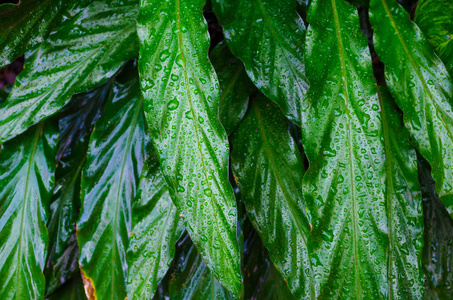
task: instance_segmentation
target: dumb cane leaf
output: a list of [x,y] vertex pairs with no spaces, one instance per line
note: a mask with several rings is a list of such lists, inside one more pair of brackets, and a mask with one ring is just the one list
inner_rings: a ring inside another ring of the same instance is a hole
[[44,297],[45,281],[43,273],[47,249],[48,234],[45,226],[47,220],[49,203],[52,193],[54,181],[55,162],[54,158],[57,144],[58,132],[50,122],[40,123],[4,145],[0,153],[0,276],[1,280],[0,289],[0,299],[38,299]]
[[219,102],[218,81],[212,66],[208,59],[209,42],[206,24],[202,14],[203,0],[190,1],[186,0],[156,1],[141,0],[138,27],[140,46],[139,68],[141,77],[141,87],[145,100],[145,112],[150,128],[151,136],[156,146],[163,174],[169,187],[170,194],[178,210],[185,219],[184,225],[207,264],[222,284],[235,294],[239,294],[240,286],[239,259],[239,247],[236,238],[236,208],[234,195],[228,180],[228,154],[229,150],[226,133],[218,119]]
[[136,1],[106,0],[108,1],[95,1],[82,10],[70,21],[65,22],[63,26],[57,29],[35,52],[32,56],[26,59],[26,69],[19,74],[9,97],[0,109],[0,144],[24,131],[29,127],[56,113],[69,101],[73,94],[85,91],[112,76],[119,68],[122,62],[136,56],[138,51],[135,24],[138,11]]
[[232,154],[232,167],[249,216],[260,235],[265,246],[269,249],[270,257],[287,282],[294,295],[298,298],[307,295],[314,296],[313,276],[307,242],[307,238],[310,228],[305,205],[301,200],[302,196],[301,185],[304,169],[300,153],[295,142],[289,133],[286,119],[277,107],[262,95],[251,101],[248,113],[231,139],[233,149]]
[[261,92],[278,104],[286,116],[292,121],[300,125],[300,118],[301,102],[308,88],[303,60],[305,27],[303,21],[296,12],[296,0],[214,0],[212,4],[215,12],[223,27],[226,41],[233,54],[243,62],[248,75]]
[[213,49],[210,54],[210,59],[213,65],[219,80],[220,91],[219,110],[219,118],[228,135],[232,133],[245,115],[247,110],[249,96],[254,90],[253,84],[250,80],[241,61],[234,57],[226,44],[222,42]]
[[[327,5],[321,1],[313,1],[308,14],[309,28],[307,33],[306,56],[308,78],[311,84],[302,112],[303,121],[302,131],[304,147],[310,166],[304,176],[303,187],[304,199],[311,210],[313,229],[309,239],[316,284],[316,296],[321,299],[334,297],[359,299],[396,297],[402,293],[417,299],[421,298],[423,292],[419,266],[421,245],[420,234],[421,203],[414,156],[408,145],[399,141],[407,137],[395,135],[401,128],[391,131],[398,123],[383,118],[387,115],[385,104],[380,103],[372,73],[371,58],[367,46],[367,42],[360,29],[358,16],[356,8],[344,1],[332,1]],[[399,150],[402,154],[393,154],[394,148]],[[404,239],[398,240],[401,235]]]
[[87,295],[92,293],[99,299],[109,298],[123,300],[126,296],[127,265],[126,254],[131,226],[131,201],[135,198],[139,182],[139,177],[142,169],[144,156],[145,123],[142,106],[143,100],[140,93],[137,70],[127,68],[117,76],[103,114],[98,120],[90,140],[87,159],[82,172],[81,189],[82,187],[81,199],[82,205],[79,220],[77,224],[77,238],[80,249],[79,259],[85,282],[89,282]]
[[453,76],[453,1],[449,0],[420,0],[418,3],[414,18],[415,22],[424,34],[435,51],[444,63],[451,77]]
[[156,293],[154,300],[167,299],[178,300],[195,299],[218,300],[216,299],[229,300],[238,299],[222,286],[207,266],[201,255],[198,252],[188,234],[186,234],[176,243],[176,252],[172,266],[165,278],[161,281],[158,293]]
[[170,197],[167,186],[162,175],[157,158],[156,154],[150,150],[145,164],[142,171],[139,190],[132,206],[132,230],[128,253],[129,274],[128,272],[128,299],[151,299],[156,291],[158,283],[165,275],[173,259],[175,252],[175,244],[179,239],[184,231],[182,219],[179,214]]
[[404,123],[411,133],[411,139],[420,153],[429,163],[432,167],[432,172],[436,185],[437,192],[450,214],[453,214],[453,113],[452,109],[453,89],[452,81],[444,65],[434,53],[430,45],[418,28],[409,18],[409,14],[398,4],[394,1],[384,0],[372,0],[370,4],[370,22],[374,29],[375,49],[380,59],[385,65],[385,76],[390,91],[404,114]]
[[47,285],[47,294],[51,293],[66,280],[69,276],[78,271],[78,252],[77,241],[75,237],[75,224],[79,207],[80,181],[81,170],[86,158],[86,154],[90,135],[95,122],[99,116],[107,98],[112,84],[110,80],[91,90],[74,96],[68,104],[63,109],[60,115],[59,124],[60,132],[56,157],[57,161],[55,185],[50,206],[49,220],[47,226],[49,233],[49,239],[48,254],[45,273]]

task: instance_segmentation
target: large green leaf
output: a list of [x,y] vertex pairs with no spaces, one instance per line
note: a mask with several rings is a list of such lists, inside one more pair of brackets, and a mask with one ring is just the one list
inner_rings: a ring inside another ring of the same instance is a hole
[[239,249],[236,237],[236,208],[234,195],[228,180],[228,156],[229,148],[226,134],[218,118],[219,104],[219,84],[213,68],[208,59],[209,39],[202,13],[204,0],[189,0],[152,1],[142,0],[138,25],[140,44],[139,68],[141,77],[141,87],[145,100],[144,108],[150,128],[151,136],[156,147],[163,173],[173,201],[185,220],[185,226],[198,249],[209,267],[224,286],[237,295],[240,289],[239,256]]
[[379,57],[385,65],[385,75],[388,86],[398,105],[404,113],[404,123],[411,133],[411,138],[419,152],[425,157],[432,167],[432,172],[436,185],[437,192],[450,214],[453,214],[453,113],[451,105],[453,94],[452,81],[442,62],[434,53],[428,42],[415,24],[410,21],[408,13],[398,4],[394,1],[384,0],[373,0],[370,4],[370,21],[374,28],[375,48]]
[[132,207],[132,230],[128,253],[129,274],[128,275],[128,299],[151,299],[156,291],[158,283],[165,275],[173,259],[175,252],[175,244],[184,231],[182,219],[179,214],[170,197],[167,186],[162,175],[156,155],[153,151],[148,151],[149,156],[143,168],[140,180],[140,187]]
[[215,69],[219,79],[220,89],[219,114],[219,118],[228,135],[231,134],[246,114],[249,96],[254,90],[254,85],[250,80],[241,61],[234,57],[228,47],[225,43],[221,43],[214,48],[210,54],[210,59]]
[[418,2],[414,20],[425,35],[433,48],[444,63],[451,77],[453,74],[453,1],[449,0],[421,0]]
[[78,271],[78,252],[77,241],[75,237],[75,223],[77,219],[79,206],[80,182],[81,169],[85,161],[88,147],[89,138],[95,122],[99,116],[104,105],[111,87],[111,80],[98,87],[81,94],[75,95],[68,104],[63,108],[59,122],[60,133],[56,158],[57,157],[56,180],[50,207],[50,214],[48,223],[49,239],[48,254],[45,273],[47,285],[47,294],[51,293],[66,280],[69,276]]
[[303,55],[305,27],[303,21],[296,12],[296,0],[213,0],[213,8],[223,27],[226,40],[233,54],[243,61],[248,74],[252,81],[265,95],[278,104],[289,119],[300,125],[300,113],[302,100],[308,87],[305,75],[305,68]]
[[[332,0],[328,5],[322,1],[313,1],[308,14],[309,28],[307,33],[306,56],[308,78],[311,84],[302,112],[302,129],[304,149],[310,164],[303,180],[304,199],[309,206],[312,217],[313,230],[309,239],[316,284],[316,294],[318,298],[347,298],[358,299],[398,297],[403,294],[416,299],[422,296],[419,256],[422,243],[420,239],[420,195],[418,187],[414,152],[404,140],[407,136],[396,121],[398,116],[387,117],[390,112],[384,98],[379,99],[372,72],[371,60],[366,39],[361,32],[356,8],[344,1]],[[402,152],[394,154],[395,149]]]
[[424,213],[425,227],[424,237],[425,245],[423,251],[423,265],[424,269],[426,290],[425,299],[453,299],[453,293],[452,286],[453,284],[453,274],[451,271],[453,267],[453,257],[451,254],[453,251],[453,221],[438,197],[435,190],[435,183],[431,176],[429,164],[420,156],[418,167],[420,184],[422,189]]
[[145,123],[142,106],[143,100],[140,93],[137,70],[127,68],[118,75],[114,84],[103,114],[97,123],[90,140],[86,163],[83,167],[81,185],[82,190],[81,197],[82,207],[77,225],[77,237],[80,249],[79,261],[86,280],[90,281],[95,296],[99,299],[124,299],[126,295],[127,265],[126,254],[131,226],[131,201],[135,198],[138,187],[140,174],[143,166],[144,154]]
[[307,239],[310,227],[306,212],[306,205],[301,201],[302,195],[301,184],[304,171],[300,153],[295,142],[289,133],[287,121],[276,105],[262,95],[251,100],[249,111],[237,130],[232,137],[232,167],[248,213],[249,217],[259,233],[265,246],[269,249],[270,257],[287,282],[294,295],[298,298],[308,295],[314,296],[314,289],[313,276],[307,243]]
[[26,68],[18,76],[12,91],[7,100],[0,109],[0,144],[24,131],[29,127],[56,113],[69,101],[73,94],[85,91],[112,76],[118,69],[123,61],[137,56],[136,27],[136,17],[138,12],[136,0],[107,0],[94,2],[78,13],[71,21],[67,21],[40,46],[32,56],[26,59]]
[[48,209],[54,183],[55,155],[58,133],[49,121],[36,126],[4,145],[0,153],[0,276],[1,280],[0,289],[0,299],[38,299],[44,297],[45,281],[43,273],[47,249],[48,234],[45,226],[47,221]]
[[153,299],[157,300],[161,299],[184,300],[194,299],[221,300],[237,299],[221,285],[207,266],[205,262],[197,250],[189,236],[186,233],[178,242],[174,261],[172,267],[160,284],[160,289]]

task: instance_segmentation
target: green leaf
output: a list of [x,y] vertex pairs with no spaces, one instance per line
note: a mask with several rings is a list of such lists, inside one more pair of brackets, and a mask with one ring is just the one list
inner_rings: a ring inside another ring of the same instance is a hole
[[[304,149],[310,164],[303,180],[304,199],[309,206],[312,217],[313,230],[309,239],[316,284],[316,298],[346,298],[359,299],[397,297],[402,294],[419,300],[423,294],[419,263],[421,243],[420,238],[420,195],[418,190],[414,152],[405,141],[407,134],[400,128],[397,115],[389,117],[387,100],[378,98],[376,86],[373,79],[371,59],[366,40],[360,29],[357,9],[346,2],[333,0],[327,5],[321,1],[313,1],[308,14],[309,28],[307,33],[306,56],[308,78],[311,84],[302,112],[302,130]],[[393,155],[394,148],[402,152]],[[404,239],[399,241],[401,235]]]
[[173,259],[175,252],[175,244],[184,231],[183,221],[179,214],[170,197],[167,186],[162,175],[156,155],[153,151],[148,151],[149,155],[143,168],[140,180],[140,187],[132,207],[132,230],[128,253],[129,272],[128,277],[128,299],[151,299],[156,291],[158,283],[165,275]]
[[219,79],[220,89],[219,114],[219,118],[228,135],[229,135],[233,132],[245,115],[248,107],[248,97],[254,90],[254,85],[250,80],[241,61],[234,57],[226,44],[222,42],[213,49],[210,54],[210,58]]
[[269,249],[271,259],[286,280],[296,298],[302,298],[314,291],[313,276],[307,243],[307,239],[310,228],[305,205],[301,200],[302,196],[301,184],[304,171],[300,153],[295,142],[289,133],[287,120],[281,113],[277,106],[262,95],[256,99],[251,100],[249,111],[237,130],[231,138],[233,150],[231,154],[233,172],[237,178],[237,182],[245,203],[249,217],[259,233],[265,246]]
[[48,254],[45,273],[47,285],[47,294],[51,293],[59,286],[65,282],[66,278],[78,271],[78,251],[77,240],[75,236],[75,225],[80,204],[80,178],[82,167],[86,159],[89,138],[95,122],[100,115],[112,85],[111,80],[93,89],[81,94],[75,95],[68,104],[63,108],[59,122],[60,132],[57,153],[56,181],[50,206],[50,216],[47,226],[49,233],[49,239]]
[[119,68],[122,62],[137,56],[136,27],[137,5],[135,0],[110,0],[94,2],[78,13],[71,21],[67,21],[40,46],[31,57],[26,58],[26,68],[18,76],[12,91],[7,100],[0,110],[0,144],[23,132],[29,127],[49,117],[57,112],[69,101],[73,94],[82,92],[97,85],[113,75]]
[[226,40],[233,54],[243,62],[250,78],[263,94],[277,103],[288,118],[299,125],[301,124],[300,113],[302,100],[308,87],[303,56],[305,35],[305,27],[303,21],[296,12],[296,0],[213,0],[213,8],[223,27]]
[[0,276],[2,283],[0,287],[0,299],[35,299],[44,298],[45,280],[42,272],[45,262],[48,237],[46,226],[49,203],[53,190],[55,164],[54,159],[58,134],[49,121],[36,126],[4,145],[0,153]]
[[78,230],[77,234],[80,250],[79,261],[86,280],[90,281],[95,295],[98,299],[110,298],[123,300],[126,296],[127,264],[126,257],[129,235],[131,231],[131,201],[135,198],[139,182],[139,178],[143,164],[144,154],[145,122],[142,108],[143,98],[141,97],[136,69],[127,68],[118,75],[114,84],[103,114],[97,123],[90,140],[87,160],[83,168],[81,184],[82,192],[81,197],[82,207],[77,225]]
[[208,266],[223,285],[233,293],[238,294],[240,289],[239,249],[236,237],[236,208],[234,195],[228,180],[228,157],[229,149],[226,134],[218,118],[219,104],[219,84],[213,68],[208,59],[209,42],[206,24],[202,14],[203,0],[183,1],[176,0],[164,1],[150,1],[142,0],[138,25],[140,44],[139,68],[141,77],[141,87],[145,100],[145,112],[150,128],[151,136],[156,146],[162,170],[173,201],[185,220],[185,226]]
[[227,300],[232,299],[238,299],[220,284],[214,276],[197,250],[189,236],[186,233],[177,244],[177,248],[172,268],[161,283],[160,290],[153,299],[164,299],[181,300],[190,299],[201,299],[212,300],[223,299]]
[[417,8],[415,13],[414,20],[424,34],[435,51],[444,63],[450,75],[453,76],[453,1],[449,0],[445,1],[433,0],[420,0],[417,5]]
[[385,76],[390,91],[404,114],[404,123],[411,133],[411,138],[417,149],[430,164],[435,182],[437,193],[451,215],[453,214],[453,113],[451,105],[453,96],[453,88],[452,81],[442,62],[434,53],[431,47],[416,25],[410,21],[409,16],[400,5],[393,1],[383,0],[375,0],[370,3],[370,21],[374,28],[375,48],[379,57],[385,65]]
[[431,176],[431,170],[429,165],[423,158],[419,156],[418,163],[419,179],[422,190],[424,218],[425,224],[424,239],[425,245],[423,251],[423,265],[424,269],[426,290],[425,299],[449,299],[453,298],[453,289],[452,291],[453,280],[451,270],[453,263],[453,257],[451,254],[453,251],[453,221],[437,195],[435,189],[435,183]]
[[270,300],[279,299],[290,300],[295,299],[291,293],[287,285],[273,264],[270,259],[268,250],[263,245],[259,236],[251,224],[248,220],[244,222],[244,238],[245,240],[244,249],[243,277],[244,295],[243,299],[251,299]]
[[79,273],[79,276],[75,276],[75,277],[64,284],[54,293],[47,298],[45,299],[48,300],[86,300],[87,298],[85,294],[82,278],[81,277]]

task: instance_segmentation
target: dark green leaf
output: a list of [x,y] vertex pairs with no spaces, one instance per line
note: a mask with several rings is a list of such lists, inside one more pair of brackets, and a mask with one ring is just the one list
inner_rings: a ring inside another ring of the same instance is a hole
[[151,136],[156,146],[161,166],[173,201],[185,220],[185,226],[198,249],[209,267],[224,286],[235,294],[239,294],[240,286],[239,249],[236,237],[236,206],[233,192],[228,180],[228,157],[229,149],[226,134],[218,118],[219,104],[219,84],[213,68],[208,59],[209,42],[206,24],[203,18],[202,10],[205,0],[183,1],[176,0],[162,1],[151,1],[141,0],[139,24],[140,53],[139,68],[141,76],[141,86],[145,99],[145,113],[150,126]]
[[158,283],[165,275],[173,259],[175,252],[175,244],[184,231],[183,222],[178,212],[171,199],[154,151],[149,151],[149,156],[142,171],[140,182],[140,187],[132,207],[132,230],[128,253],[129,272],[128,277],[128,299],[151,299],[156,291]]
[[29,127],[56,113],[69,101],[73,94],[82,92],[104,81],[115,73],[123,61],[137,56],[136,28],[137,4],[135,0],[110,0],[94,2],[78,13],[71,21],[67,21],[40,46],[32,56],[26,59],[26,68],[19,75],[11,93],[0,110],[0,144],[24,131]]
[[213,8],[223,27],[227,43],[233,54],[243,61],[248,74],[256,86],[268,97],[279,105],[286,116],[294,122],[300,125],[300,112],[302,100],[308,87],[303,60],[305,26],[302,20],[296,12],[296,0],[213,0]]
[[49,121],[32,128],[4,145],[0,153],[0,276],[1,280],[0,289],[0,299],[38,299],[44,297],[45,281],[43,273],[46,255],[48,236],[46,226],[49,202],[52,194],[54,178],[55,163],[54,159],[56,148],[58,133]]
[[294,295],[298,298],[309,295],[314,291],[313,276],[307,245],[307,238],[310,228],[305,205],[301,200],[302,196],[301,184],[304,171],[300,153],[295,142],[289,133],[286,119],[281,113],[277,106],[262,95],[256,99],[251,100],[249,111],[241,124],[232,137],[232,166],[247,209],[248,215],[261,237],[265,246],[269,249],[271,259],[286,280]]
[[80,200],[80,176],[82,167],[85,160],[90,135],[95,122],[100,114],[111,87],[111,80],[98,87],[84,93],[76,95],[63,109],[59,122],[60,133],[57,152],[56,182],[50,207],[50,217],[47,225],[49,233],[49,248],[45,272],[47,285],[47,294],[51,293],[66,280],[69,276],[78,271],[78,252],[77,241],[75,237],[75,223],[77,219]]
[[423,260],[426,290],[425,299],[453,299],[453,270],[453,221],[438,197],[435,190],[435,183],[431,176],[429,164],[421,157],[419,157],[418,163],[419,176],[420,184],[422,188],[425,228],[424,237],[425,245],[423,251]]
[[232,133],[244,116],[247,110],[248,104],[248,97],[254,90],[254,85],[250,80],[241,61],[234,57],[225,43],[218,44],[210,54],[210,58],[215,69],[219,79],[220,89],[219,114],[219,118],[228,135]]
[[177,248],[172,268],[165,278],[161,282],[159,291],[154,298],[156,300],[161,299],[184,300],[194,299],[217,300],[237,299],[220,284],[206,265],[204,260],[198,252],[189,236],[186,233],[177,244]]
[[[309,206],[312,217],[313,230],[309,239],[316,284],[316,297],[321,298],[340,298],[363,299],[395,297],[404,294],[411,298],[420,299],[423,293],[420,272],[420,252],[422,245],[420,234],[421,201],[417,181],[414,153],[407,141],[407,133],[401,130],[398,115],[394,116],[383,98],[379,99],[373,78],[371,60],[366,39],[361,32],[356,8],[344,1],[334,1],[327,5],[322,1],[313,1],[310,7],[308,18],[310,25],[307,35],[306,56],[308,78],[311,84],[302,113],[303,124],[302,129],[304,149],[310,164],[303,180],[304,199]],[[395,149],[402,152],[394,154]]]
[[444,65],[434,53],[431,47],[416,25],[410,21],[408,13],[398,4],[394,1],[384,0],[373,0],[370,4],[370,21],[374,28],[375,48],[379,57],[385,65],[385,73],[388,86],[398,105],[404,113],[404,123],[411,133],[411,137],[417,149],[431,165],[437,192],[450,214],[453,214],[453,113],[451,105],[453,94],[453,83]]
[[415,15],[414,20],[428,39],[429,42],[438,55],[444,63],[451,77],[453,74],[453,1],[449,0],[420,0],[418,3]]
[[87,298],[85,294],[83,283],[81,276],[79,274],[61,286],[56,292],[49,296],[46,300],[86,300]]
[[127,69],[117,76],[103,114],[97,123],[90,140],[87,160],[83,168],[81,184],[82,191],[81,196],[82,207],[77,225],[78,230],[77,237],[80,248],[80,264],[86,280],[90,281],[97,299],[124,299],[126,295],[127,265],[126,257],[129,235],[131,231],[131,202],[135,197],[143,164],[144,154],[145,123],[142,106],[143,101],[140,92],[137,72],[135,68],[131,70]]

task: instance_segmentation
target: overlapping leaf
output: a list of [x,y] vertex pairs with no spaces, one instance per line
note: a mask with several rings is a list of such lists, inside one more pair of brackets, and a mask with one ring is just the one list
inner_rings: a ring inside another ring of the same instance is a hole
[[69,101],[73,94],[85,91],[112,76],[118,69],[122,62],[136,56],[138,51],[137,47],[135,23],[138,11],[136,0],[108,0],[93,2],[58,29],[40,46],[32,56],[27,58],[26,68],[18,76],[12,91],[7,100],[0,109],[0,144],[24,131],[29,127],[54,114],[58,111]]
[[78,272],[78,252],[77,241],[75,237],[75,224],[79,207],[80,181],[81,170],[86,158],[86,154],[90,135],[95,122],[100,115],[111,87],[111,80],[97,87],[82,94],[74,96],[67,106],[63,109],[59,122],[60,133],[57,154],[56,182],[50,207],[50,217],[47,225],[49,233],[49,248],[45,272],[47,284],[47,293],[51,293],[69,277],[75,272]]
[[415,12],[414,20],[422,31],[437,54],[441,59],[445,65],[450,75],[450,77],[453,76],[453,2],[449,0],[445,1],[437,0],[420,0],[417,5],[416,14]]
[[239,259],[239,250],[236,238],[236,207],[233,192],[228,180],[228,146],[226,134],[218,119],[219,101],[219,87],[217,78],[207,56],[209,44],[206,25],[202,15],[203,0],[189,1],[185,0],[155,1],[142,0],[138,25],[140,44],[140,54],[139,67],[141,78],[141,86],[145,99],[145,112],[150,128],[152,138],[155,143],[163,173],[173,200],[178,210],[185,218],[185,226],[207,264],[224,286],[237,295],[240,288]]
[[49,203],[52,193],[54,178],[55,163],[54,159],[56,148],[58,133],[49,121],[36,126],[4,145],[0,153],[0,276],[1,280],[0,291],[0,299],[38,299],[44,297],[45,279],[42,272],[45,264],[48,237],[46,225]]
[[172,268],[160,284],[160,289],[154,298],[155,300],[162,299],[182,300],[191,299],[198,299],[215,300],[220,299],[227,300],[236,298],[221,285],[207,266],[201,256],[197,251],[190,237],[186,233],[177,244],[177,248]]
[[86,294],[85,293],[82,279],[79,273],[78,275],[64,284],[53,294],[46,298],[46,300],[87,300]]
[[[332,1],[327,4],[322,1],[313,1],[308,14],[309,28],[307,33],[306,56],[308,78],[311,84],[302,113],[302,129],[304,149],[311,166],[305,174],[303,181],[304,198],[310,207],[313,229],[309,239],[316,284],[316,297],[321,298],[383,298],[403,294],[418,298],[422,295],[419,259],[420,249],[416,248],[420,230],[420,209],[420,199],[417,187],[413,154],[407,144],[399,141],[405,136],[392,131],[398,124],[383,111],[387,107],[381,106],[372,73],[371,58],[367,48],[366,38],[361,33],[356,8],[344,1]],[[394,149],[398,149],[402,154],[393,154]],[[404,278],[394,278],[395,273]],[[405,240],[397,240],[402,234]],[[405,234],[397,233],[400,229]]]
[[98,299],[124,299],[126,295],[127,265],[126,254],[131,227],[131,201],[135,198],[139,182],[139,178],[143,164],[144,154],[145,123],[142,106],[143,100],[140,93],[137,70],[127,68],[117,76],[103,114],[97,123],[90,140],[86,163],[83,168],[81,184],[82,192],[81,196],[82,206],[77,226],[78,230],[77,234],[80,250],[79,261],[86,280],[90,281],[95,295]]
[[268,97],[279,105],[286,116],[294,122],[300,125],[300,114],[301,102],[308,87],[303,59],[305,26],[302,20],[296,12],[296,0],[213,0],[213,8],[223,27],[226,40],[233,54],[243,62],[249,76],[255,85]]
[[173,259],[175,252],[175,244],[184,231],[184,228],[182,220],[170,197],[168,190],[158,163],[156,154],[150,149],[140,180],[140,188],[132,207],[132,230],[128,253],[129,272],[128,275],[128,299],[151,299],[157,288],[158,283],[165,275]]
[[254,90],[253,84],[250,80],[241,61],[234,57],[225,43],[221,43],[214,48],[210,54],[210,58],[218,76],[220,88],[219,114],[219,118],[229,136],[234,130],[245,115],[248,105],[248,97]]
[[277,106],[261,95],[251,101],[249,111],[232,138],[232,167],[249,216],[269,251],[272,260],[287,282],[294,295],[299,298],[309,295],[314,296],[314,289],[313,276],[307,243],[307,239],[310,228],[305,205],[301,200],[302,196],[301,184],[304,171],[300,153],[295,142],[288,131],[288,125],[286,119],[281,113]]
[[411,138],[419,152],[425,157],[432,167],[432,172],[436,185],[437,192],[450,214],[453,214],[453,115],[452,106],[453,88],[452,81],[444,65],[434,53],[431,47],[416,25],[410,21],[409,16],[400,5],[393,1],[383,0],[373,0],[370,4],[370,21],[374,28],[375,46],[376,51],[385,66],[386,81],[390,90],[398,105],[404,113],[404,123],[411,133]]

